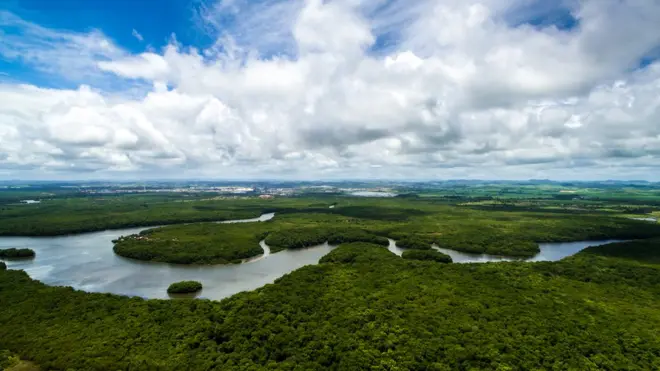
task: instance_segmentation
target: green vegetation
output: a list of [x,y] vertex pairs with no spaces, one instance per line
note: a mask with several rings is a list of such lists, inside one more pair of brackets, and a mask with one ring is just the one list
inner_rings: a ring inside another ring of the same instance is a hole
[[[57,195],[37,205],[0,205],[0,234],[49,235],[127,226],[254,217],[264,212],[277,211],[276,219],[262,223],[236,224],[203,223],[160,227],[115,241],[117,254],[142,260],[206,264],[231,263],[263,253],[258,242],[264,238],[274,252],[327,242],[340,245],[320,260],[320,265],[303,267],[255,291],[238,294],[219,302],[204,300],[166,301],[79,292],[67,287],[49,287],[29,278],[24,271],[0,270],[0,350],[0,369],[19,357],[38,363],[44,369],[108,370],[113,369],[150,370],[209,369],[236,370],[549,370],[660,370],[660,256],[660,225],[627,219],[628,215],[660,213],[660,205],[653,189],[586,189],[570,186],[517,186],[495,184],[406,192],[406,196],[389,199],[362,199],[335,195],[265,200],[251,198],[205,199],[197,195],[149,195],[67,198]],[[538,243],[609,238],[646,239],[585,249],[581,253],[558,262],[471,264],[435,264],[452,260],[431,248],[432,244],[461,251],[502,255],[531,256],[538,252]],[[387,250],[388,237],[396,240],[399,247],[408,248],[401,259]]]
[[244,259],[250,258],[262,254],[264,250],[259,246],[259,242],[263,237],[263,223],[218,224],[212,223],[200,223],[196,224],[172,226],[142,231],[140,234],[122,237],[115,241],[114,252],[121,256],[139,260],[165,262],[179,264],[220,264],[239,263]]
[[433,261],[443,263],[452,263],[453,261],[450,256],[435,250],[409,250],[403,252],[402,257],[404,259],[414,260],[429,261]]
[[342,244],[320,259],[320,263],[337,263],[348,264],[352,263],[375,264],[386,261],[392,258],[393,254],[386,249],[379,245],[368,243],[357,242],[353,243]]
[[[330,210],[325,203],[320,207],[318,199],[300,199],[283,200],[226,200],[226,209],[246,202],[250,208],[266,211],[278,210],[276,217],[270,222],[229,225],[209,223],[169,226],[146,231],[137,236],[125,237],[117,241],[115,252],[122,256],[142,260],[186,264],[219,264],[236,263],[263,253],[258,243],[263,238],[274,253],[286,249],[298,249],[328,242],[334,245],[349,242],[367,242],[387,246],[387,237],[397,240],[397,245],[403,248],[429,250],[432,244],[463,252],[526,257],[532,257],[539,252],[538,242],[557,242],[585,240],[649,238],[660,235],[660,225],[613,216],[589,214],[478,210],[430,202],[426,199],[396,199],[378,200],[343,198],[336,208]],[[408,213],[407,217],[393,218]]]
[[168,294],[182,294],[195,293],[201,291],[203,287],[201,283],[196,281],[180,281],[182,282],[177,282],[170,285],[167,290]]
[[1,260],[0,263],[0,270],[6,270],[7,268],[6,263],[2,262]]
[[422,238],[423,237],[412,235],[414,236],[406,236],[402,238],[397,241],[397,246],[401,248],[409,249],[422,250],[431,250],[431,242]]
[[[277,224],[268,230],[270,244],[277,250],[307,246],[326,241],[333,243],[360,241],[383,243],[382,236],[397,239],[399,246],[416,246],[436,244],[442,247],[468,252],[530,257],[539,252],[537,243],[583,240],[648,238],[660,235],[660,225],[627,219],[631,216],[642,216],[660,212],[660,197],[653,199],[654,192],[660,194],[656,188],[639,188],[621,193],[615,189],[602,186],[597,196],[593,189],[585,190],[569,185],[478,185],[454,185],[432,191],[418,191],[419,197],[410,189],[405,197],[386,199],[372,199],[331,195],[308,196],[262,200],[254,197],[225,198],[203,194],[173,194],[99,195],[69,198],[57,195],[52,198],[34,197],[42,199],[42,203],[33,205],[0,204],[0,235],[54,235],[115,228],[204,221],[251,218],[266,212],[277,212]],[[252,242],[251,251],[200,257],[199,261],[205,263],[237,262],[244,257],[260,253]],[[169,259],[174,253],[153,257],[141,248],[125,255],[142,259],[164,261],[180,261]],[[196,233],[194,226],[177,226],[180,236],[166,236],[181,240]],[[284,229],[299,228],[304,235],[298,237],[287,235]],[[212,240],[202,236],[200,243],[204,244]],[[345,239],[346,233],[354,236]]]
[[20,358],[14,355],[10,352],[6,350],[0,350],[0,370],[6,370],[14,366],[18,365],[19,361],[20,363]]
[[589,250],[561,262],[476,264],[426,264],[399,258],[377,245],[359,243],[342,245],[323,258],[322,265],[304,267],[258,290],[239,294],[222,301],[164,301],[85,293],[66,288],[44,286],[20,271],[0,271],[0,347],[40,364],[45,369],[105,370],[110,369],[161,370],[193,369],[316,370],[409,369],[458,370],[528,370],[539,369],[584,370],[648,370],[660,367],[660,309],[660,266],[612,256],[595,255]]
[[[287,248],[292,249],[302,248],[317,245],[327,242],[334,245],[349,242],[366,242],[378,244],[385,246],[389,244],[387,238],[372,234],[367,231],[355,228],[348,227],[340,228],[324,226],[320,222],[317,227],[295,228],[280,228],[267,235],[265,242],[271,247],[273,253]],[[301,214],[300,217],[305,217]]]
[[32,258],[35,256],[35,252],[33,250],[26,248],[17,249],[15,248],[11,248],[7,249],[0,249],[0,258],[16,259],[17,258]]
[[216,221],[254,218],[273,205],[277,205],[277,201],[235,200],[209,199],[202,195],[190,195],[190,197],[175,196],[167,197],[163,196],[153,197],[135,195],[115,196],[102,196],[43,200],[41,204],[29,205],[0,205],[0,235],[52,236],[97,231],[102,230],[194,222]]
[[627,259],[649,264],[660,264],[660,239],[649,239],[647,240],[641,240],[608,244],[608,245],[593,247],[589,247],[582,251],[579,256],[593,255],[597,256],[612,257]]
[[[405,223],[382,225],[373,229],[396,240],[398,246],[405,247],[408,238],[412,238],[414,246],[421,247],[432,244],[436,244],[441,247],[471,253],[485,253],[496,255],[531,257],[539,252],[538,242],[564,242],[586,240],[625,239],[637,239],[648,238],[660,235],[660,225],[651,223],[604,215],[513,211],[489,211],[430,204],[427,209],[435,210],[433,214],[415,218]],[[407,201],[418,205],[418,201]]]
[[21,360],[19,357],[6,350],[0,350],[0,370],[13,371],[38,371],[41,369],[33,363]]

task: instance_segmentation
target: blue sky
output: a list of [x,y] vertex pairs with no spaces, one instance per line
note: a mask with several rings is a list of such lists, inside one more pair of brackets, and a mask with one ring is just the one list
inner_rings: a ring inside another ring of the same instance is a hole
[[[24,20],[46,28],[84,33],[98,30],[124,50],[135,54],[150,50],[160,50],[169,44],[174,36],[180,44],[202,50],[213,45],[220,33],[237,31],[239,39],[241,30],[235,30],[243,15],[231,8],[242,1],[228,1],[231,6],[224,12],[219,12],[211,30],[203,18],[205,10],[210,12],[219,3],[211,0],[163,0],[158,2],[147,0],[115,0],[111,1],[95,0],[88,1],[78,0],[5,0],[4,8]],[[530,26],[538,28],[556,27],[566,33],[579,26],[579,21],[574,17],[569,1],[533,0],[511,7],[501,16],[513,27]],[[54,87],[69,87],[73,85],[31,68],[28,64],[0,59],[0,70],[19,81]],[[370,50],[376,54],[395,48],[401,37],[399,28],[394,28],[378,34]],[[239,8],[248,18],[250,9],[258,9],[262,6],[287,2],[280,0],[247,0]],[[376,8],[367,10],[372,16],[397,10],[398,1],[381,1]],[[262,55],[266,57],[290,52],[287,46],[277,45],[260,45]],[[646,66],[654,60],[655,55],[649,55],[640,61],[640,66]],[[21,33],[20,29],[8,27],[2,30],[4,34]]]
[[[133,53],[139,53],[149,49],[159,50],[169,43],[173,35],[183,44],[204,49],[214,42],[214,38],[201,30],[197,11],[204,3],[199,0],[173,0],[151,1],[114,0],[110,1],[96,0],[89,1],[73,0],[4,0],[2,7],[24,20],[49,29],[64,30],[83,33],[98,30],[123,49]],[[44,86],[72,86],[51,75],[47,75],[24,64],[0,58],[0,70],[23,82],[34,83]],[[21,29],[5,28],[3,34],[20,33]]]
[[193,177],[224,178],[250,177],[299,178],[447,178],[656,179],[660,165],[660,63],[660,4],[655,0],[242,0],[164,0],[160,1],[4,0],[0,10],[0,178],[92,178]]
[[[181,42],[192,45],[203,45],[213,41],[195,28],[196,19],[194,10],[199,2],[186,0],[140,1],[126,0],[101,1],[61,0],[55,1],[47,0],[9,0],[6,9],[26,20],[36,23],[44,27],[84,32],[94,29],[102,30],[105,35],[132,52],[142,52],[147,44],[159,48],[167,44],[172,34],[176,34]],[[135,28],[144,38],[144,42],[139,41],[131,34]]]

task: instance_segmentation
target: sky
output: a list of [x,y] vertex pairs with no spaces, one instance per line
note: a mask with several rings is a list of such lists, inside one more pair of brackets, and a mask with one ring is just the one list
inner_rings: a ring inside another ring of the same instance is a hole
[[368,179],[629,179],[660,180],[660,1],[654,0],[360,0],[0,0],[0,180],[17,179]]

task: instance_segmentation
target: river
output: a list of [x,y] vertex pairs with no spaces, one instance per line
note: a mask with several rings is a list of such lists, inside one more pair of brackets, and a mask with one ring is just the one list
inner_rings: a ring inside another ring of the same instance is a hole
[[[142,227],[54,237],[0,237],[0,248],[30,248],[36,252],[36,258],[28,260],[5,260],[9,269],[23,269],[32,277],[48,285],[67,286],[90,292],[100,292],[148,298],[168,298],[166,290],[170,283],[186,280],[202,281],[204,288],[198,297],[218,300],[243,291],[253,290],[272,282],[282,276],[306,265],[317,264],[320,258],[330,252],[335,246],[324,244],[298,250],[286,250],[270,255],[270,249],[262,240],[260,244],[264,250],[264,254],[236,265],[192,266],[138,261],[114,255],[112,239],[132,234],[154,227]],[[535,261],[547,260],[552,261],[574,254],[586,247],[608,243],[614,241],[584,241],[568,243],[541,244],[541,253],[530,260]],[[515,260],[510,258],[496,256],[468,254],[436,247],[437,250],[447,253],[458,263]],[[221,223],[261,222],[273,219],[273,213],[252,219],[227,221]],[[389,250],[399,256],[403,250],[397,247],[394,241],[390,240]]]
[[[321,257],[331,251],[332,247],[326,244],[299,250],[287,250],[271,255],[268,247],[262,240],[261,245],[266,254],[251,259],[240,265],[193,266],[146,262],[123,258],[114,254],[112,240],[122,236],[133,234],[152,227],[130,228],[56,237],[0,237],[0,249],[13,247],[34,249],[36,257],[30,260],[6,260],[9,269],[24,269],[31,277],[49,285],[68,286],[90,292],[104,292],[148,298],[168,298],[166,290],[170,283],[185,280],[196,280],[202,282],[204,288],[199,298],[221,299],[242,291],[253,290],[271,282],[287,273],[309,264],[316,264]],[[274,214],[263,214],[260,218],[220,222],[225,223],[259,222],[272,219]]]
[[[466,253],[438,247],[437,245],[432,245],[432,249],[446,254],[450,256],[455,263],[480,263],[510,261],[526,261],[530,262],[547,261],[557,261],[569,256],[573,255],[587,247],[592,246],[598,246],[610,243],[621,242],[621,240],[601,240],[599,241],[584,241],[557,243],[539,243],[540,253],[531,258],[519,258],[485,254],[478,254]],[[389,244],[388,249],[393,253],[400,256],[406,250],[396,246],[396,241],[389,239]]]

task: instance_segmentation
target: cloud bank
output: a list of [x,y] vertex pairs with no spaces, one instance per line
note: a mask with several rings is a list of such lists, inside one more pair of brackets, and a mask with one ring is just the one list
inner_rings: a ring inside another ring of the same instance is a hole
[[[2,31],[17,28],[25,32],[3,39],[0,56],[72,81],[78,88],[60,89],[6,82],[0,84],[0,177],[104,177],[321,178],[637,178],[656,179],[660,165],[660,63],[654,61],[660,49],[660,3],[653,0],[591,0],[558,2],[547,10],[547,2],[490,0],[260,1],[225,0],[199,7],[199,28],[214,35],[217,41],[209,48],[199,49],[177,43],[175,35],[166,48],[132,55],[106,38],[101,31],[79,34],[46,29],[0,11]],[[563,14],[563,19],[542,18],[543,14]]]

